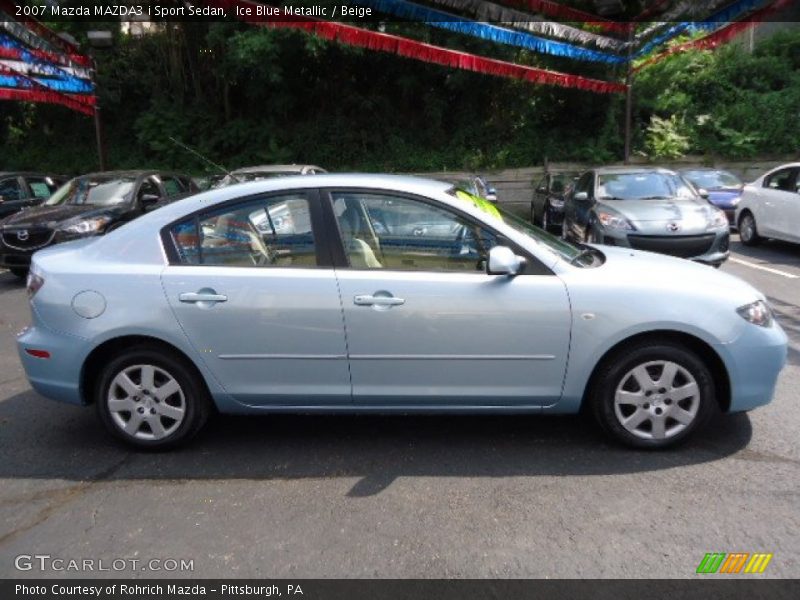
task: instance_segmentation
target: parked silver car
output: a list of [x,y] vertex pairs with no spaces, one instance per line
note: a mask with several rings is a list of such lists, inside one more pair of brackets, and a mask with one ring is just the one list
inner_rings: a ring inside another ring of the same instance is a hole
[[571,245],[445,183],[406,177],[363,175],[322,175],[265,180],[205,192],[151,212],[103,237],[67,243],[35,254],[28,283],[33,323],[17,339],[22,364],[33,387],[47,397],[76,404],[94,404],[103,423],[118,437],[139,447],[164,447],[184,441],[201,429],[214,405],[222,413],[326,412],[573,413],[588,407],[607,431],[623,443],[652,449],[684,440],[716,411],[744,411],[769,402],[787,353],[787,338],[773,317],[763,295],[739,279],[687,261],[627,249]]
[[800,244],[800,163],[791,163],[779,167],[770,171],[744,187],[741,199],[736,210],[736,218],[742,243],[746,245],[754,245],[760,242],[762,238],[771,238]]
[[608,167],[590,170],[580,177],[566,201],[564,209],[563,234],[568,239],[625,247],[667,254],[718,266],[729,257],[729,225],[725,214],[699,195],[695,188],[676,173],[666,169],[642,167]]

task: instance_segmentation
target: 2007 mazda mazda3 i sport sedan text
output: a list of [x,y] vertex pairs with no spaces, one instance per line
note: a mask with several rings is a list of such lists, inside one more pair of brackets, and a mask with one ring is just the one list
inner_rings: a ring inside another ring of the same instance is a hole
[[222,413],[339,412],[574,413],[586,406],[609,434],[627,445],[659,449],[687,438],[717,412],[746,411],[769,402],[787,353],[787,339],[761,293],[737,278],[685,260],[628,249],[567,243],[445,183],[407,177],[366,175],[323,175],[252,182],[209,191],[153,211],[101,238],[67,243],[35,253],[28,282],[33,324],[17,336],[21,360],[34,389],[51,399],[95,406],[104,425],[120,439],[140,447],[166,447],[185,441],[200,430],[215,406]]

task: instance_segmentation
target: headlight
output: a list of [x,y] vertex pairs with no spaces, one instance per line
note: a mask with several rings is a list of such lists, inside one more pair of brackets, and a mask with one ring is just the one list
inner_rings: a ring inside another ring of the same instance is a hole
[[93,234],[98,232],[109,223],[110,219],[109,217],[95,217],[93,218],[85,219],[78,221],[72,222],[60,228],[62,232],[74,235],[86,235]]
[[737,309],[737,313],[750,323],[763,327],[770,327],[773,321],[773,314],[771,308],[762,300],[757,301],[743,306]]
[[713,209],[709,216],[707,228],[709,229],[713,229],[721,227],[728,227],[728,221],[726,216],[724,212],[718,209]]
[[628,230],[631,231],[635,230],[634,226],[629,221],[623,217],[602,211],[598,211],[597,214],[598,219],[603,226],[610,229]]

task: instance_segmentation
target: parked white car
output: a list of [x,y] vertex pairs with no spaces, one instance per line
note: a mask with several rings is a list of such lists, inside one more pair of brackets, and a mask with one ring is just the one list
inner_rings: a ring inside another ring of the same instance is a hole
[[800,163],[792,163],[777,167],[744,187],[741,199],[736,210],[736,217],[742,243],[749,246],[755,245],[765,238],[773,238],[789,242],[800,243]]

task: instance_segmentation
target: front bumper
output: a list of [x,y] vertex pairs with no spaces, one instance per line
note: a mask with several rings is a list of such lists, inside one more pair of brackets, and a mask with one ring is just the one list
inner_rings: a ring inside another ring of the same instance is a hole
[[29,268],[31,261],[32,253],[23,253],[6,248],[0,247],[0,267],[7,268]]
[[730,412],[747,411],[766,404],[772,400],[778,377],[786,361],[788,337],[778,323],[774,322],[768,329],[747,323],[741,335],[731,343],[717,345],[715,348],[725,363],[730,381],[731,393]]
[[601,229],[598,233],[599,243],[670,255],[688,259],[706,264],[715,265],[722,264],[730,255],[729,249],[730,235],[728,228],[724,229],[695,235],[656,235],[633,231],[634,232]]

